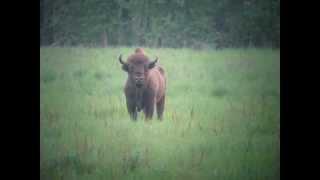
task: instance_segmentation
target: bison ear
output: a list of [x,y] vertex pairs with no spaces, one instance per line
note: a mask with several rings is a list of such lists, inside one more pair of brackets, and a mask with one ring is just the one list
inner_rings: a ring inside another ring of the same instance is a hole
[[128,65],[127,64],[123,64],[122,67],[123,70],[127,72],[129,71]]
[[155,57],[157,58],[153,61],[149,63],[148,68],[150,69],[154,68],[158,60],[158,57]]
[[120,63],[122,64],[122,69],[127,72],[128,72],[129,69],[128,64],[122,61],[122,55],[120,54],[119,58],[118,58]]

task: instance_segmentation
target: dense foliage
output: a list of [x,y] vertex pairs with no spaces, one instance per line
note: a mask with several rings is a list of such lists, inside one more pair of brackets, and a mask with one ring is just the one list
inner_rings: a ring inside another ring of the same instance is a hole
[[245,47],[249,46],[262,47],[279,47],[280,43],[280,0],[170,0],[71,0],[40,0],[40,45],[63,45],[106,46],[110,45],[114,46],[123,45],[129,46],[134,45],[156,47],[191,47],[195,48],[210,47]]

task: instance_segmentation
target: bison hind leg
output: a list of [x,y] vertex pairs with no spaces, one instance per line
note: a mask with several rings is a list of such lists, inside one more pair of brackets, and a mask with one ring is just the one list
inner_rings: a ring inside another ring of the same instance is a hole
[[161,120],[163,119],[163,115],[165,102],[165,96],[163,96],[160,101],[158,101],[156,105],[157,111],[158,119]]

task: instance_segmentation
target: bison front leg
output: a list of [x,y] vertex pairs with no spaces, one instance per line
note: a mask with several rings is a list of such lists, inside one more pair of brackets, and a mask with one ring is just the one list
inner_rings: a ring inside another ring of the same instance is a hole
[[135,121],[137,120],[137,111],[136,111],[134,107],[134,109],[132,108],[133,109],[128,109],[130,116],[131,119]]
[[133,120],[137,120],[137,113],[136,106],[134,102],[135,101],[133,101],[129,98],[127,98],[127,109],[131,119]]
[[155,103],[155,99],[153,98],[149,98],[147,102],[146,103],[144,110],[145,115],[145,119],[148,120],[152,119],[154,110]]
[[165,101],[165,97],[164,95],[158,103],[157,101],[157,111],[158,119],[161,120],[163,119],[163,114]]

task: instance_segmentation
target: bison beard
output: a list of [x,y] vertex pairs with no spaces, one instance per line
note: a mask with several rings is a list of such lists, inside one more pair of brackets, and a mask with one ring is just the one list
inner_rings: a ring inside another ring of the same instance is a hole
[[[165,97],[166,81],[164,71],[161,67],[155,65],[157,60],[150,62],[148,58],[144,54],[144,50],[136,50],[135,54],[131,55],[128,59],[127,62],[123,62],[120,54],[119,60],[122,65],[122,69],[128,73],[128,77],[127,81],[125,85],[124,92],[126,97],[127,109],[130,115],[131,119],[136,120],[137,118],[137,112],[143,110],[146,119],[152,119],[154,110],[154,106],[156,106],[157,110],[158,119],[162,119],[164,109]],[[137,81],[134,80],[143,78],[143,84],[137,84]],[[140,75],[134,75],[138,73]],[[144,73],[140,73],[144,71]]]

